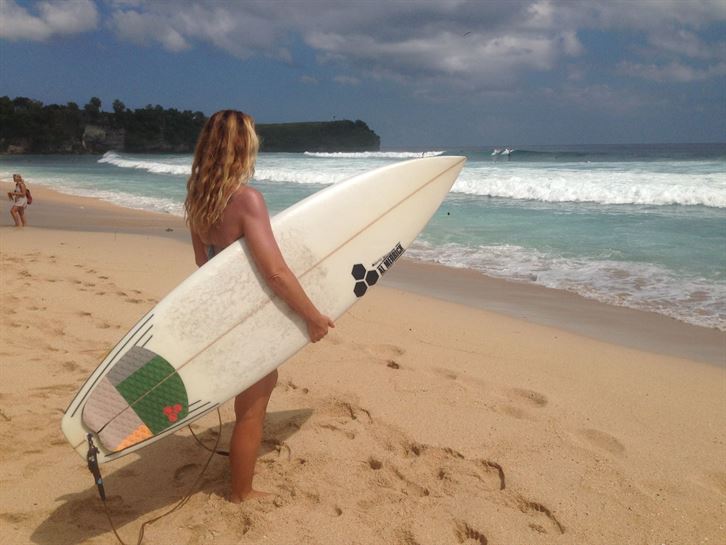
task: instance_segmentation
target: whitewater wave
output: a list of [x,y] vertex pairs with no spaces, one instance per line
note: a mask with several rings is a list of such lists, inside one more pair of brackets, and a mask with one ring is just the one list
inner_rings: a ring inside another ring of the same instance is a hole
[[254,176],[254,180],[274,183],[279,182],[308,185],[330,185],[341,181],[360,171],[355,171],[347,174],[336,171],[331,172],[316,170],[309,170],[290,168],[279,168],[257,168]]
[[674,205],[697,205],[721,208],[726,208],[726,174],[712,173],[706,174],[673,172],[598,170],[536,169],[522,168],[514,170],[497,168],[476,168],[465,168],[451,191],[464,194],[547,202],[591,202],[601,204]]
[[191,159],[184,158],[175,162],[165,162],[146,160],[130,157],[122,157],[115,152],[109,151],[104,154],[98,161],[100,163],[105,163],[114,165],[121,168],[131,168],[138,169],[157,174],[165,174],[187,176],[191,175]]
[[431,157],[443,155],[445,151],[406,152],[328,152],[306,152],[303,154],[310,157],[327,158],[365,159],[403,159],[427,157]]
[[[537,168],[472,162],[465,167],[452,189],[454,193],[491,197],[557,203],[591,203],[611,205],[625,204],[659,206],[678,205],[726,208],[726,174],[711,166],[704,171],[693,170],[694,166],[675,163],[670,165],[632,165],[627,170],[608,166],[590,166],[586,168],[542,167]],[[376,163],[356,160],[380,157],[403,159],[422,155],[411,152],[307,153],[309,157],[328,157],[340,159],[336,161],[308,162],[299,155],[297,159],[260,157],[255,175],[256,181],[302,184],[331,185],[375,167]],[[97,161],[123,168],[141,169],[151,173],[188,177],[191,169],[191,157],[138,158],[131,156],[122,156],[115,152],[107,152]],[[429,151],[430,156],[445,152]]]
[[424,241],[416,241],[407,252],[407,256],[417,260],[433,262],[452,267],[473,269],[494,277],[537,284],[550,288],[567,290],[588,298],[615,305],[663,314],[687,323],[726,330],[726,310],[722,304],[726,299],[726,283],[696,277],[684,278],[670,270],[655,264],[617,261],[605,258],[567,258],[513,245],[501,245],[469,247],[452,243],[441,246],[434,246]]

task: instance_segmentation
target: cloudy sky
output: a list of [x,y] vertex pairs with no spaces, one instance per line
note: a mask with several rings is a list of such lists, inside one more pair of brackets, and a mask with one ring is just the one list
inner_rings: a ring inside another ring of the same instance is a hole
[[477,0],[357,0],[267,0],[263,1],[177,0],[78,0],[29,2],[0,0],[0,95],[33,97],[46,103],[85,102],[97,95],[107,110],[117,97],[132,109],[152,104],[211,113],[222,108],[242,108],[261,122],[349,119],[364,119],[382,138],[383,147],[441,147],[489,145],[726,141],[726,0]]

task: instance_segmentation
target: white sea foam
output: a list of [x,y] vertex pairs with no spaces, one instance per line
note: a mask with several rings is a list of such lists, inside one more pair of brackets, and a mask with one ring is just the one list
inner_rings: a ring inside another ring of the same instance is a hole
[[453,187],[454,192],[473,195],[552,202],[591,202],[603,204],[678,205],[699,205],[722,208],[726,207],[726,173],[691,173],[678,171],[660,172],[655,170],[577,169],[553,168],[520,168],[467,166]]
[[488,275],[507,279],[535,283],[546,287],[571,291],[592,299],[615,305],[660,313],[691,324],[726,330],[726,283],[696,277],[686,278],[658,265],[644,263],[615,261],[610,259],[578,258],[565,258],[518,246],[506,245],[468,247],[456,244],[436,246],[417,240],[406,255],[414,259],[439,263],[450,267],[475,269]]
[[59,187],[57,183],[48,186],[68,194],[81,196],[95,198],[126,208],[169,214],[177,216],[183,216],[183,204],[177,200],[169,198],[138,195],[121,191],[105,190],[82,187],[77,187],[71,184]]
[[144,170],[148,172],[159,174],[169,174],[174,175],[189,176],[191,172],[191,158],[174,159],[176,160],[167,159],[163,161],[154,161],[146,160],[130,157],[123,157],[112,151],[108,151],[97,161],[100,163],[106,163],[114,165],[121,168],[131,168]]
[[[258,162],[254,178],[259,181],[330,185],[363,171],[359,166],[350,165],[306,166],[302,159],[295,159],[283,161],[274,158],[262,157]],[[141,159],[130,156],[122,156],[115,152],[106,152],[97,162],[110,164],[120,168],[131,169],[138,169],[153,173],[188,177],[191,172],[191,157],[172,157],[153,160]]]
[[[726,174],[716,168],[702,172],[687,164],[667,164],[655,163],[619,168],[606,164],[583,167],[522,166],[509,163],[495,164],[470,162],[462,172],[451,191],[463,194],[546,202],[587,202],[600,204],[673,205],[698,205],[726,209]],[[318,153],[306,152],[304,156],[278,158],[273,154],[261,154],[255,178],[261,181],[327,185],[335,183],[379,165],[377,159],[405,159],[415,157],[441,155],[440,150],[422,153],[405,152]],[[155,157],[151,159],[120,155],[115,152],[108,152],[98,161],[122,168],[140,169],[152,173],[188,177],[191,167],[191,156]],[[326,158],[338,159],[329,162]]]
[[183,204],[177,201],[166,198],[146,196],[141,196],[118,191],[90,190],[82,193],[83,195],[100,199],[127,208],[163,213],[179,216],[183,216]]
[[327,171],[329,170],[278,167],[263,168],[258,167],[255,172],[254,179],[258,181],[273,182],[281,182],[303,184],[315,184],[328,185],[336,183],[353,175],[353,173],[339,170]]
[[403,159],[440,156],[446,152],[444,151],[406,152],[395,152],[391,151],[387,152],[382,152],[305,152],[304,155],[311,157],[325,158],[350,159]]

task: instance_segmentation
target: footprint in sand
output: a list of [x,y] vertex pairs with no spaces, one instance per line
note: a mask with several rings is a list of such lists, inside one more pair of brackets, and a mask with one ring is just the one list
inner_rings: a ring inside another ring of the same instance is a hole
[[528,419],[529,415],[522,409],[518,407],[510,405],[503,405],[495,409],[499,412],[506,415],[516,419]]
[[66,361],[62,363],[63,368],[66,370],[71,372],[76,371],[80,369],[79,365],[73,361]]
[[354,432],[348,430],[344,430],[332,424],[320,424],[318,427],[322,429],[326,429],[338,433],[343,434],[346,438],[350,440],[355,439],[356,435]]
[[0,519],[8,523],[12,524],[16,524],[21,523],[30,519],[32,514],[28,513],[16,512],[14,513],[0,513]]
[[369,458],[367,462],[369,466],[371,469],[376,471],[382,469],[383,465],[383,462],[375,458],[371,457],[372,458]]
[[467,523],[463,521],[456,521],[454,528],[454,533],[459,543],[463,545],[487,545],[488,541],[485,535],[471,526]]
[[329,410],[329,414],[336,416],[342,416],[350,419],[351,420],[358,420],[371,423],[373,420],[369,411],[363,408],[345,401],[335,400]]
[[388,344],[367,346],[365,349],[368,353],[380,359],[386,360],[391,360],[402,356],[405,354],[405,350],[399,346]]
[[433,368],[434,373],[440,376],[449,380],[455,380],[458,378],[458,374],[453,371],[449,369],[443,368]]
[[516,388],[510,391],[512,401],[520,401],[532,407],[539,408],[544,407],[548,404],[548,400],[545,395],[535,391],[526,389]]
[[579,436],[586,440],[590,444],[598,448],[619,456],[624,455],[626,450],[623,444],[610,434],[596,429],[582,429],[577,432]]
[[531,408],[539,409],[545,407],[548,403],[548,399],[544,394],[531,390],[519,388],[510,389],[506,394],[506,398],[511,403],[502,405],[496,408],[497,411],[514,418],[519,419],[530,419],[534,418],[525,410]]
[[195,463],[189,463],[181,466],[175,470],[173,477],[174,480],[177,485],[184,484],[191,475],[198,474],[200,465]]
[[[516,505],[522,513],[534,515],[541,515],[545,517],[549,523],[553,526],[555,530],[561,534],[565,534],[565,528],[555,516],[550,509],[540,503],[528,500],[520,496],[516,498]],[[544,526],[536,522],[531,521],[528,526],[538,533],[548,533]]]

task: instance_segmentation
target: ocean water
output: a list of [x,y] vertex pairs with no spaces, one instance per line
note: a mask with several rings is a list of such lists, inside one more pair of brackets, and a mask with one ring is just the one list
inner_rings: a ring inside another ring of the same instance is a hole
[[[260,154],[253,184],[264,193],[272,214],[321,189],[373,168],[414,157],[448,154],[467,155],[468,162],[445,202],[407,254],[410,258],[476,270],[491,276],[571,291],[603,302],[661,313],[692,324],[726,330],[726,144],[517,147],[510,154],[493,154],[494,148],[417,150],[353,153]],[[180,215],[191,164],[191,155],[134,155],[111,152],[98,156],[0,156],[0,179],[9,180],[12,172],[21,172],[30,184],[42,184],[67,193],[98,197],[123,206]]]

